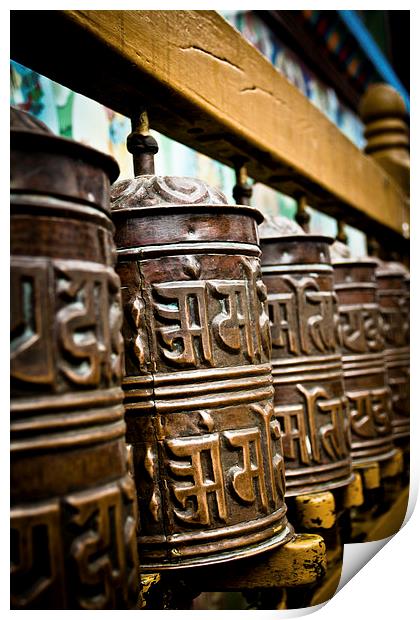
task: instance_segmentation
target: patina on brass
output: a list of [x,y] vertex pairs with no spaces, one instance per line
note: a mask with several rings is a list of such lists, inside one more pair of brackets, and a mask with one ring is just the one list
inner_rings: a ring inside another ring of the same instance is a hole
[[286,470],[286,497],[329,490],[347,485],[352,479],[348,414],[344,390],[340,343],[338,337],[338,319],[336,297],[333,288],[333,274],[329,250],[332,239],[322,236],[305,234],[297,224],[284,218],[274,219],[261,227],[262,268],[263,278],[268,290],[268,304],[272,338],[272,359],[275,394],[274,415],[281,429]]
[[381,316],[378,302],[376,272],[378,261],[374,259],[357,259],[340,256],[336,243],[333,247],[334,286],[338,298],[343,359],[343,365],[346,395],[349,402],[351,434],[352,439],[351,452],[353,463],[357,464],[390,459],[395,453],[391,425],[392,411],[390,391],[385,363]]
[[112,190],[112,214],[116,229],[119,274],[122,282],[126,376],[124,380],[127,440],[133,447],[134,467],[141,517],[141,532],[138,540],[141,563],[147,569],[168,569],[214,563],[249,556],[275,547],[291,539],[293,530],[287,521],[284,499],[284,469],[280,427],[273,408],[273,391],[270,361],[270,338],[266,289],[261,278],[257,225],[262,218],[260,212],[248,206],[230,206],[220,192],[195,179],[144,175],[115,184]]
[[125,609],[134,606],[137,599],[139,574],[135,532],[137,515],[134,483],[128,472],[121,385],[123,345],[120,330],[122,321],[120,283],[113,267],[115,252],[112,236],[113,227],[109,215],[109,184],[118,174],[118,166],[112,158],[77,143],[54,136],[44,125],[25,113],[12,109],[11,116],[11,412],[11,607],[17,609]]
[[384,325],[385,353],[385,358],[392,398],[393,417],[392,422],[393,435],[396,443],[402,447],[408,445],[409,431],[409,367],[410,363],[409,340],[409,277],[407,269],[400,263],[382,262],[377,270],[378,291],[380,309]]

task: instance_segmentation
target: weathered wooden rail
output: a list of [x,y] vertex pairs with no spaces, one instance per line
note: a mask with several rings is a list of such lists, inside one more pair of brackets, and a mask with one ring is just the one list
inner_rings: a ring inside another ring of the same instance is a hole
[[407,197],[376,162],[359,150],[226,21],[214,11],[11,11],[11,58],[132,118],[147,107],[151,127],[211,157],[231,166],[239,159],[246,160],[249,175],[259,181],[292,196],[306,195],[309,204],[340,218],[366,232],[392,241],[394,248],[406,255],[409,214]]

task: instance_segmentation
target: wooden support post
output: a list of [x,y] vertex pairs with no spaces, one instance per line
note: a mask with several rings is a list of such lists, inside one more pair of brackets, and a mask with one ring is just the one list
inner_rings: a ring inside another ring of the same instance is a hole
[[368,88],[360,103],[360,115],[366,126],[365,135],[367,142],[365,149],[365,153],[371,156],[401,187],[405,193],[409,195],[409,175],[410,171],[408,126],[406,121],[407,113],[403,99],[395,89],[387,84],[374,84]]
[[297,496],[295,499],[295,504],[298,522],[299,526],[306,529],[328,529],[334,526],[336,522],[335,503],[334,495],[327,490],[326,492],[314,493]]

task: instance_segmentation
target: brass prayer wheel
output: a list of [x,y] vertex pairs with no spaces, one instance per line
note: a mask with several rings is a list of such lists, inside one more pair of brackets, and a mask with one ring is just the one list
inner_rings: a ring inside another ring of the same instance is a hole
[[118,176],[118,166],[112,158],[72,141],[54,136],[45,125],[25,113],[11,109],[11,502],[11,607],[17,609],[125,609],[136,606],[139,576],[136,536],[137,508],[133,478],[129,475],[121,387],[123,345],[120,331],[122,320],[120,281],[113,268],[115,249],[112,238],[113,227],[109,214],[109,183]]
[[279,424],[274,413],[266,290],[261,278],[257,225],[263,216],[252,207],[228,205],[224,195],[197,179],[146,175],[114,184],[112,191],[112,215],[115,224],[119,274],[122,282],[126,376],[124,380],[127,441],[133,448],[134,469],[141,517],[139,550],[141,566],[158,570],[214,563],[252,555],[289,541],[294,531],[287,521],[284,499],[284,468]]
[[262,268],[263,278],[268,290],[268,304],[272,338],[272,360],[275,395],[274,415],[280,425],[286,469],[286,497],[328,490],[348,485],[352,478],[348,414],[344,389],[340,342],[338,336],[338,318],[330,253],[331,237],[306,234],[295,224],[291,225],[280,221],[261,227]]
[[399,443],[407,443],[409,435],[409,371],[410,361],[409,338],[409,277],[407,269],[401,263],[389,262],[382,262],[377,271],[378,289],[380,309],[384,325],[385,355],[389,384],[391,390],[393,415],[392,424],[394,439]]
[[338,298],[343,359],[343,365],[346,395],[349,402],[351,435],[351,456],[354,464],[389,459],[395,454],[391,424],[392,414],[391,397],[385,361],[381,319],[378,301],[378,286],[376,278],[377,260],[368,258],[364,259],[341,258],[337,256],[333,258],[335,289]]

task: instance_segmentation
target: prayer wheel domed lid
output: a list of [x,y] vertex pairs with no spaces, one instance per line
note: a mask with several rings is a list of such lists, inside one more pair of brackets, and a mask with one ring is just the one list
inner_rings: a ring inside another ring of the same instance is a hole
[[266,217],[262,225],[259,226],[259,235],[261,241],[300,241],[304,242],[309,241],[319,241],[330,244],[333,244],[333,238],[325,235],[306,233],[302,227],[293,220],[283,216],[276,216],[272,217]]
[[268,216],[260,226],[259,231],[260,239],[275,239],[282,236],[305,235],[305,232],[301,226],[293,220],[282,216]]
[[385,262],[387,261],[381,261],[378,267],[377,275],[382,276],[400,276],[405,277],[409,276],[409,270],[403,264],[399,262],[393,261]]
[[[14,151],[37,152],[43,152],[59,156],[62,155],[80,160],[84,163],[104,170],[109,178],[110,182],[115,181],[119,174],[119,167],[117,163],[112,157],[93,148],[63,137],[57,136],[41,121],[32,115],[15,107],[10,106],[10,125],[11,147],[12,155]],[[19,181],[14,175],[12,179],[12,189],[20,189],[20,187],[14,187],[14,183]]]
[[114,184],[111,190],[111,198],[113,215],[123,214],[134,211],[147,215],[156,210],[160,212],[169,208],[185,211],[209,209],[215,210],[242,212],[254,217],[258,223],[262,221],[263,217],[259,210],[249,206],[228,204],[226,196],[219,190],[199,179],[190,177],[145,175],[139,175],[132,179],[123,180]]
[[335,240],[330,249],[331,261],[334,266],[345,266],[352,267],[350,266],[374,267],[372,266],[378,267],[380,264],[380,260],[374,257],[368,256],[359,256],[355,257],[348,246],[342,242]]

